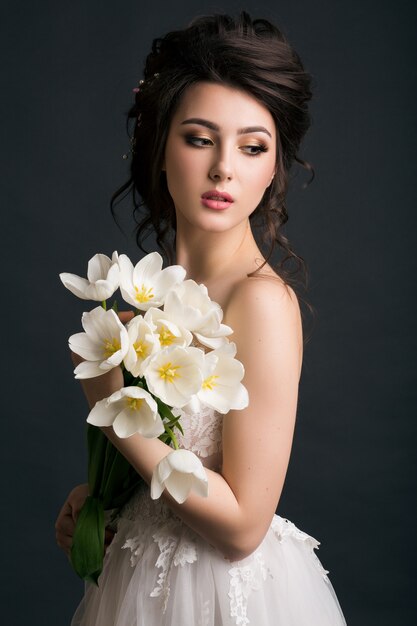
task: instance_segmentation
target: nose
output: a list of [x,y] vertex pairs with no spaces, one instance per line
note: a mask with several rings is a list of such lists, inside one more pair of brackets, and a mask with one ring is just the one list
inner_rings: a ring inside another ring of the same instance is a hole
[[209,174],[209,178],[213,181],[219,182],[225,180],[232,180],[233,176],[233,171],[231,155],[226,154],[225,151],[221,151],[216,157],[210,169]]

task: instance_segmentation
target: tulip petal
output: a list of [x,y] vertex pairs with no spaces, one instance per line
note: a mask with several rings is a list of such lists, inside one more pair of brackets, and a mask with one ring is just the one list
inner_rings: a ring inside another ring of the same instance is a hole
[[112,425],[114,420],[117,413],[120,409],[116,403],[108,403],[108,399],[106,397],[105,399],[98,401],[89,414],[87,418],[87,422],[93,425],[100,427],[107,427]]
[[227,343],[226,337],[208,337],[200,333],[194,332],[194,334],[197,339],[202,345],[211,349],[217,349],[221,347]]
[[145,282],[151,282],[151,278],[158,272],[161,271],[163,260],[161,256],[157,251],[152,253],[148,254],[139,261],[136,265],[133,270],[133,284],[139,284]]
[[119,256],[118,262],[120,271],[120,290],[122,297],[126,302],[130,304],[136,308],[137,304],[136,300],[134,299],[133,278],[133,265],[130,259],[125,255],[123,254]]
[[100,279],[106,278],[109,270],[112,263],[111,259],[106,255],[98,253],[91,258],[88,263],[87,276],[89,282],[91,283],[95,282]]
[[76,379],[82,379],[93,378],[105,374],[107,371],[99,368],[100,363],[96,361],[93,362],[89,361],[84,361],[75,368],[74,373]]
[[67,289],[76,296],[82,299],[87,300],[90,298],[86,295],[86,291],[89,285],[89,281],[74,274],[66,273],[60,273],[59,276],[62,282]]
[[122,438],[126,438],[136,433],[140,433],[143,437],[152,439],[159,437],[165,430],[161,419],[154,419],[149,407],[148,407],[138,411],[133,411],[130,409],[125,409],[118,414],[113,424],[113,428],[117,436]]
[[188,474],[182,474],[174,472],[165,480],[165,486],[167,490],[170,494],[178,503],[182,504],[186,499],[190,492],[193,482],[192,475]]
[[181,283],[184,279],[186,274],[186,270],[182,266],[178,265],[173,265],[163,269],[155,278],[155,285],[157,293],[161,294],[165,297],[168,291],[175,285]]
[[158,477],[158,472],[155,470],[152,476],[151,483],[151,492],[150,494],[152,499],[155,500],[159,498],[162,494],[164,490],[164,486],[160,481]]
[[101,347],[91,340],[89,336],[84,333],[76,333],[70,337],[68,341],[70,349],[75,353],[85,359],[89,361],[101,361],[103,352]]
[[107,335],[106,312],[100,305],[91,311],[83,313],[81,320],[82,325],[84,330],[91,339],[98,344],[102,345],[103,340]]
[[248,392],[245,386],[240,383],[236,391],[236,394],[231,403],[231,409],[237,410],[241,410],[249,406],[249,397]]
[[199,496],[203,497],[207,497],[208,495],[208,482],[206,476],[204,476],[205,480],[200,479],[198,480],[194,479],[192,483],[192,490],[196,492]]
[[113,264],[110,268],[107,275],[107,281],[110,283],[117,289],[119,285],[120,275],[120,271],[119,266],[117,262],[113,262]]
[[102,301],[106,300],[112,296],[117,287],[116,287],[106,279],[98,279],[95,283],[91,284],[87,287],[86,294],[90,300],[98,301]]
[[118,413],[114,420],[113,425],[113,429],[116,435],[121,438],[127,438],[134,434],[134,433],[138,432],[138,425],[137,420],[135,417],[135,412],[129,409],[124,409]]
[[151,497],[156,500],[162,493],[164,486],[177,502],[183,503],[187,497],[192,488],[200,495],[204,497],[208,495],[208,482],[206,473],[200,459],[191,451],[182,449],[178,449],[171,452],[159,462],[153,473],[151,484]]

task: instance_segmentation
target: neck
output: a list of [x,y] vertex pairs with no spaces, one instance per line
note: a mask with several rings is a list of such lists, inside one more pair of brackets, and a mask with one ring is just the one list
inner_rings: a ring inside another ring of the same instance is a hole
[[221,278],[227,273],[239,273],[243,276],[256,269],[255,258],[260,259],[262,255],[256,243],[248,220],[245,224],[240,225],[232,231],[228,230],[223,232],[211,232],[195,229],[189,229],[185,225],[177,224],[176,247],[176,262],[184,267],[187,272],[187,277],[199,283],[208,284]]

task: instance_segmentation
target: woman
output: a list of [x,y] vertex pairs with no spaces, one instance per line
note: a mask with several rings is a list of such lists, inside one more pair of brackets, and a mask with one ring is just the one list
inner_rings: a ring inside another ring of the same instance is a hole
[[[193,493],[180,505],[165,492],[158,502],[151,501],[148,488],[154,468],[171,449],[159,440],[146,440],[138,434],[120,440],[110,428],[104,431],[146,482],[119,515],[117,531],[108,549],[98,588],[90,586],[73,620],[73,625],[161,626],[232,625],[336,626],[345,622],[331,585],[313,550],[318,543],[288,521],[274,515],[284,482],[292,443],[303,345],[300,313],[295,293],[287,283],[283,262],[276,273],[255,241],[252,226],[258,217],[263,238],[269,244],[278,243],[287,256],[298,259],[278,229],[286,220],[285,198],[289,169],[296,157],[299,144],[309,125],[307,103],[310,98],[309,81],[300,60],[278,29],[265,20],[253,20],[244,12],[236,21],[226,15],[196,19],[188,28],[155,40],[129,117],[136,122],[132,140],[131,179],[119,193],[131,187],[147,207],[138,232],[140,240],[149,225],[155,229],[158,242],[169,257],[170,237],[174,237],[176,262],[187,268],[187,277],[207,286],[210,297],[223,307],[225,323],[232,327],[250,398],[249,407],[221,417],[212,411],[182,419],[185,432],[181,443],[199,454],[208,471],[209,495],[205,499]],[[57,520],[57,543],[69,551],[76,517],[87,492],[82,485],[71,493]],[[123,385],[121,371],[117,368],[106,375],[82,383],[90,407]]]

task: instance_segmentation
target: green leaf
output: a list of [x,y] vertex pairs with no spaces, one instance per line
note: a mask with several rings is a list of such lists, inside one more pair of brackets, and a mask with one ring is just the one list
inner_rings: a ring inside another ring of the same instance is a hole
[[[114,501],[116,497],[123,497],[126,490],[129,490],[132,481],[130,480],[126,487],[126,478],[129,474],[129,470],[132,469],[130,464],[120,452],[116,450],[112,463],[107,465],[106,469],[107,469],[106,481],[103,485],[102,490],[102,495],[105,509],[115,507]],[[136,485],[139,481],[139,475],[133,470],[131,478]]]
[[87,426],[88,463],[88,479],[90,495],[97,497],[100,495],[101,485],[102,484],[104,468],[103,461],[105,457],[108,440],[100,428],[89,424]]
[[74,532],[70,558],[72,566],[79,577],[87,581],[97,584],[98,578],[102,570],[104,550],[104,511],[102,501],[92,496],[88,496],[79,514]]
[[88,424],[88,432],[89,482],[90,495],[103,499],[104,509],[111,509],[125,504],[134,489],[142,480],[122,454],[117,450],[100,429]]
[[174,419],[175,419],[175,417],[172,412],[168,405],[167,405],[157,397],[153,396],[156,402],[158,407],[158,411],[162,418],[166,418],[170,421]]
[[136,384],[136,380],[134,376],[128,370],[124,369],[123,372],[124,383],[124,387],[132,386]]

